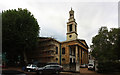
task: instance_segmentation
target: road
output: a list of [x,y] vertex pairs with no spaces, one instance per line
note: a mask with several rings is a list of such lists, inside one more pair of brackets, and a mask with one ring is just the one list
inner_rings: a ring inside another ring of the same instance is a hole
[[[94,71],[89,70],[86,68],[81,68],[80,71],[80,73],[76,73],[68,72],[61,72],[60,75],[109,75],[109,74],[101,74],[97,73]],[[28,75],[37,75],[33,72],[27,72]],[[111,73],[110,75],[113,75]],[[55,75],[55,74],[54,73],[54,75]],[[118,73],[118,75],[119,75],[119,74]]]
[[[80,73],[72,73],[72,72],[61,72],[60,75],[120,75],[120,74],[100,74],[100,73],[97,73],[95,71],[88,70],[87,68],[82,68],[80,69]],[[20,68],[6,68],[10,70],[18,70],[18,71],[23,71]],[[36,72],[25,72],[27,75],[36,75]],[[3,70],[6,70],[6,69],[3,69]],[[24,71],[23,72],[24,72]]]
[[65,72],[61,72],[61,74],[59,75],[101,75],[103,74],[99,74],[94,71],[89,70],[86,68],[80,68],[80,73],[75,73]]

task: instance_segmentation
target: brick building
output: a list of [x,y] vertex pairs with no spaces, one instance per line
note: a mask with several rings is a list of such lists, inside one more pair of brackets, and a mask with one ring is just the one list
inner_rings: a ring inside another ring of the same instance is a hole
[[55,38],[45,37],[40,37],[39,40],[39,44],[37,50],[36,50],[33,52],[31,52],[33,56],[29,57],[29,61],[33,61],[34,60],[41,63],[57,63],[63,65],[63,66],[65,70],[69,70],[80,71],[79,68],[80,70],[80,64],[88,64],[88,46],[85,41],[86,40],[78,39],[77,28],[77,23],[75,22],[74,15],[74,11],[71,9],[69,12],[69,18],[67,24],[67,34],[66,32],[67,39],[66,41],[60,42],[54,39]]

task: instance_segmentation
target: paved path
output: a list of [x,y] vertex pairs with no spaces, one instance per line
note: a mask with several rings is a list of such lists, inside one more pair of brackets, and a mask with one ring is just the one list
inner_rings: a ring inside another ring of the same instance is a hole
[[[80,73],[76,73],[68,72],[61,72],[60,75],[120,75],[120,74],[101,74],[97,73],[94,71],[89,70],[86,68],[80,68]],[[1,70],[8,70],[6,69],[15,70],[22,71],[21,68],[6,68]],[[28,75],[36,75],[36,73],[34,72],[24,72]]]
[[80,73],[97,73],[94,71],[88,70],[88,68],[80,68]]
[[102,75],[100,74],[99,74],[94,71],[88,70],[88,68],[80,68],[80,73],[76,73],[68,72],[61,72],[61,74],[59,75]]
[[[68,72],[61,72],[60,75],[79,75],[89,73],[93,74],[94,73],[96,72],[92,71],[91,71],[86,68],[81,68],[80,71],[80,73],[76,73]],[[23,71],[20,69],[22,68],[6,68],[2,70],[9,70],[7,69],[14,70]],[[22,71],[29,75],[36,75],[36,73],[34,72],[28,72]]]
[[4,68],[1,70],[15,70],[23,72],[27,74],[28,75],[36,75],[36,72],[28,72],[24,71],[20,68]]

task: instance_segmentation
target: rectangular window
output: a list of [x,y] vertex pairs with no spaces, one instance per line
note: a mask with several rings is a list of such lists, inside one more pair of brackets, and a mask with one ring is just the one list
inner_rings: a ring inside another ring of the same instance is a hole
[[75,56],[75,47],[73,50],[73,56]]
[[70,24],[69,27],[70,33],[72,30],[72,24]]
[[75,26],[75,32],[76,30],[76,24]]
[[62,48],[62,54],[65,54],[65,48]]
[[70,46],[69,48],[69,52],[71,56],[72,55],[72,51]]
[[56,47],[56,54],[58,54],[58,47]]
[[70,58],[70,65],[72,62],[72,58]]
[[75,63],[75,57],[73,60],[73,63]]

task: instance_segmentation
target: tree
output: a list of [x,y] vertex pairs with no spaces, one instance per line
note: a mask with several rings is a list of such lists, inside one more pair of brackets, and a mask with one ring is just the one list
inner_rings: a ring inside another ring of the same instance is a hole
[[[3,11],[2,14],[2,34],[3,32],[2,37],[3,37],[2,41],[3,49],[2,48],[3,52],[6,52],[6,56],[9,62],[9,64],[12,63],[14,64],[15,63],[18,61],[22,61],[26,58],[24,58],[24,54],[23,53],[27,50],[34,50],[36,47],[37,40],[39,32],[39,26],[37,21],[31,13],[32,12],[30,12],[26,9],[17,8],[19,9],[17,10],[15,9]],[[17,59],[20,58],[19,60]]]
[[109,33],[109,41],[112,45],[112,47],[113,53],[117,56],[113,59],[117,60],[120,60],[120,28],[116,29],[117,28],[112,28]]
[[[102,56],[103,59],[103,56],[100,55],[103,54],[105,50],[109,50],[109,47],[106,47],[106,44],[108,44],[107,39],[108,33],[108,29],[105,27],[101,27],[99,30],[98,35],[95,36],[95,38],[94,36],[92,41],[93,45],[91,47],[93,51],[92,50],[92,54],[95,58],[100,60]],[[104,51],[103,52],[103,50],[104,50]],[[104,59],[105,59],[106,58],[104,58]]]
[[[110,67],[109,67],[111,64],[114,65],[118,63],[119,63],[120,63],[119,61],[120,59],[120,45],[119,47],[120,43],[120,28],[112,28],[109,32],[107,28],[108,27],[101,27],[99,30],[98,34],[94,37],[93,37],[92,41],[93,45],[91,45],[92,53],[93,57],[95,57],[95,58],[98,62],[98,69],[103,72],[104,70],[104,72],[113,70],[113,68],[114,68],[115,71],[116,69],[116,67]],[[120,66],[118,67],[120,70]],[[120,64],[117,64],[119,65],[120,65]]]

